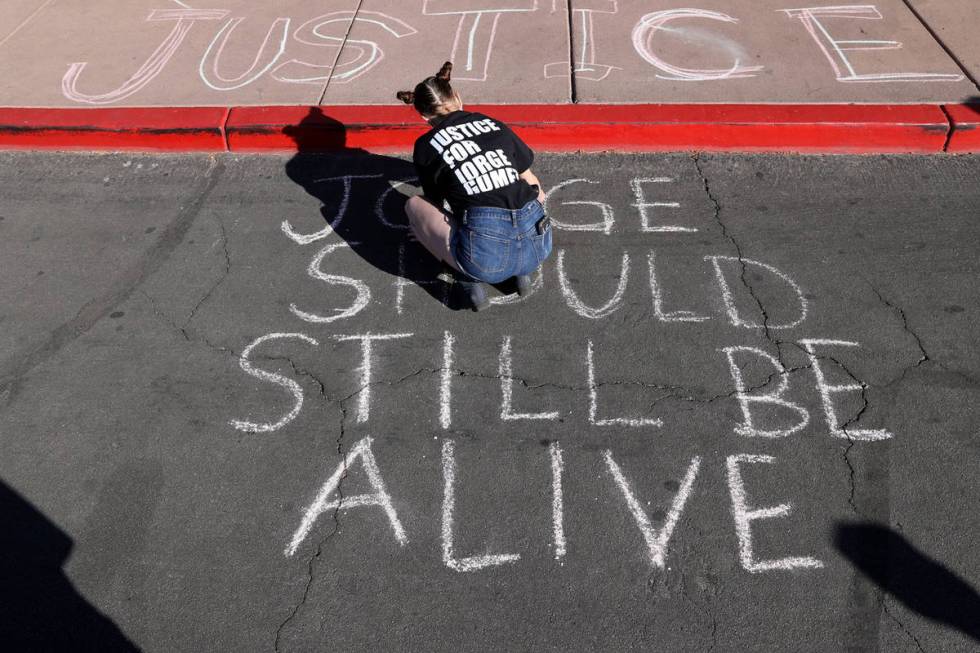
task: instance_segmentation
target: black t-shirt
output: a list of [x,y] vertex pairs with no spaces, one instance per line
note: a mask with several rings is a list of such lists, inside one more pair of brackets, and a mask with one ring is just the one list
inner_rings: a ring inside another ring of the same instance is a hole
[[537,191],[518,176],[532,166],[533,151],[504,124],[479,113],[458,111],[450,114],[437,126],[419,138],[415,144],[413,157],[425,197],[440,207],[447,199],[454,214],[459,216],[466,208],[480,206],[518,209],[537,196]]

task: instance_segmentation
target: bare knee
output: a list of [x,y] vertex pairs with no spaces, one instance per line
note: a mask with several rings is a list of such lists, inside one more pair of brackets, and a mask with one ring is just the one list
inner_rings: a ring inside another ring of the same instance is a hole
[[409,198],[406,204],[405,209],[410,222],[413,224],[421,220],[428,203],[420,196],[414,196]]

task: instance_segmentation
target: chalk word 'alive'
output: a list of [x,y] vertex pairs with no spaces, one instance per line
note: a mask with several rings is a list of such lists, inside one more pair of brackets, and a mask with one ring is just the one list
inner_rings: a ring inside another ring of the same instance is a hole
[[[67,99],[84,104],[101,105],[119,102],[142,90],[164,70],[197,22],[223,21],[198,62],[198,76],[209,89],[223,92],[241,89],[267,76],[279,83],[317,85],[349,83],[367,74],[386,58],[379,41],[349,36],[355,28],[376,32],[375,38],[401,39],[419,34],[417,29],[399,18],[380,12],[364,10],[331,12],[309,19],[291,32],[292,17],[274,17],[261,44],[245,44],[256,51],[246,69],[233,74],[222,73],[222,58],[235,31],[246,18],[231,16],[227,9],[194,9],[182,4],[180,8],[151,10],[147,23],[172,22],[174,26],[159,45],[128,79],[116,88],[102,93],[88,93],[79,89],[79,79],[88,63],[72,62],[62,80],[62,93]],[[753,77],[765,68],[760,65],[745,65],[742,46],[718,33],[698,37],[712,47],[724,49],[733,60],[730,66],[715,69],[689,68],[668,60],[656,35],[684,30],[677,22],[704,21],[738,24],[740,19],[724,13],[696,7],[653,12],[642,16],[632,29],[631,38],[635,53],[655,70],[658,78],[675,81],[714,82]],[[860,73],[848,53],[858,51],[896,50],[904,46],[900,41],[873,39],[841,39],[832,35],[827,20],[883,20],[883,14],[872,4],[781,9],[788,18],[798,20],[825,56],[839,82],[955,82],[964,79],[959,73],[915,72]],[[459,15],[450,56],[458,65],[456,79],[486,82],[501,15],[509,13],[528,13],[538,11],[537,0],[514,0],[497,7],[479,8],[441,0],[425,0],[423,16]],[[579,78],[600,82],[620,67],[596,62],[595,14],[618,14],[617,2],[604,2],[601,7],[573,9],[573,43],[579,47],[573,69]],[[567,76],[572,68],[567,61],[544,64],[543,78]],[[292,56],[287,53],[289,44],[308,53]],[[321,53],[309,61],[312,49]]]
[[[367,437],[357,442],[321,487],[308,507],[284,552],[287,557],[293,556],[308,537],[319,519],[326,513],[365,507],[380,508],[391,529],[396,544],[400,547],[409,545],[409,537],[399,517],[391,494],[383,479],[372,449],[374,439]],[[751,573],[821,569],[825,564],[815,557],[798,555],[763,559],[755,554],[752,527],[753,522],[789,516],[793,505],[786,503],[763,507],[751,507],[740,468],[745,465],[770,465],[776,462],[774,456],[739,454],[726,457],[726,477],[730,499],[730,509],[737,538],[738,558],[743,569]],[[654,526],[643,503],[628,479],[628,474],[615,459],[610,449],[601,454],[607,470],[643,538],[650,567],[663,570],[667,568],[670,541],[693,492],[703,462],[699,456],[694,456],[688,465],[662,525],[658,528]],[[515,552],[460,555],[456,546],[457,521],[456,496],[460,490],[455,441],[446,438],[441,444],[441,463],[443,486],[440,535],[442,562],[448,569],[462,573],[490,569],[519,562],[522,554]],[[563,561],[568,549],[564,515],[563,477],[566,473],[563,453],[558,442],[549,444],[551,487],[551,547],[555,560]],[[372,492],[350,496],[338,493],[341,480],[356,469],[360,463]],[[372,546],[385,546],[379,542],[374,542]]]
[[[806,407],[789,399],[790,374],[778,359],[762,349],[746,346],[732,346],[719,349],[720,359],[726,361],[734,388],[732,396],[741,409],[742,421],[733,427],[734,434],[755,438],[784,438],[801,431],[810,425],[810,414]],[[537,421],[556,421],[575,412],[582,404],[587,406],[586,422],[591,427],[660,428],[664,423],[659,416],[607,415],[600,408],[596,345],[590,340],[585,343],[584,369],[586,400],[567,406],[547,406],[547,410],[527,411],[516,407],[513,338],[505,334],[500,345],[497,374],[500,385],[500,420],[506,422]],[[835,395],[864,392],[868,386],[856,379],[845,385],[835,385],[828,381],[825,365],[830,358],[826,351],[858,347],[858,343],[840,340],[806,338],[797,343],[808,355],[828,434],[834,437],[856,441],[888,440],[893,434],[883,429],[860,429],[842,425],[834,399]],[[278,340],[300,340],[315,347],[318,341],[301,333],[271,333],[256,339],[241,354],[240,367],[248,376],[286,391],[292,397],[292,405],[286,413],[270,421],[237,418],[230,423],[237,430],[248,432],[273,432],[296,420],[304,405],[304,391],[297,381],[281,374],[256,367],[252,354],[259,347]],[[387,341],[413,338],[411,333],[333,335],[336,343],[355,342],[360,346],[360,363],[355,367],[356,383],[353,393],[348,386],[337,390],[357,399],[356,422],[362,425],[370,420],[373,399],[374,369],[378,361],[374,346]],[[441,365],[425,365],[438,373],[438,423],[444,431],[453,425],[453,384],[464,372],[454,366],[459,357],[456,350],[457,336],[447,331],[442,341]],[[750,367],[756,371],[767,368],[771,370],[766,383],[753,387],[746,383],[743,370]]]

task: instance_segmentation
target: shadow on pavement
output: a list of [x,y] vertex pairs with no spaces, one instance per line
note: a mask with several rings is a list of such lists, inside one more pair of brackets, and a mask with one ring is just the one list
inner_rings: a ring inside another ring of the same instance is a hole
[[[296,142],[297,152],[285,165],[286,176],[322,203],[320,211],[325,224],[332,225],[335,233],[346,242],[355,253],[375,267],[391,275],[404,278],[423,288],[433,298],[450,307],[448,285],[437,277],[442,268],[421,246],[408,240],[408,226],[404,208],[407,197],[391,187],[390,182],[404,181],[417,186],[414,166],[410,161],[371,153],[362,149],[346,147],[346,125],[325,115],[319,107],[313,107],[299,124],[284,128],[284,133]],[[344,176],[374,176],[367,179],[343,180]],[[385,226],[377,216],[379,211],[392,226]]]
[[62,568],[72,548],[72,540],[14,490],[0,480],[0,610],[0,647],[8,651],[97,651],[109,653],[140,651],[116,625],[85,600],[75,589]]
[[873,523],[841,524],[836,527],[835,546],[861,573],[910,609],[924,616],[954,628],[980,643],[980,595],[965,581],[918,550],[902,536],[885,526]]

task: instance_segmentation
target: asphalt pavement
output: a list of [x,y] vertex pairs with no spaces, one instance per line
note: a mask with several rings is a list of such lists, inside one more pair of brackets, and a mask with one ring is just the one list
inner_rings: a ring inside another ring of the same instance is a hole
[[980,319],[980,157],[835,157],[716,155],[540,155],[534,169],[550,191],[546,208],[555,223],[555,249],[530,296],[520,301],[500,288],[487,312],[460,311],[449,283],[406,235],[399,182],[411,183],[412,165],[392,156],[89,155],[2,153],[0,161],[0,463],[5,618],[0,639],[44,650],[249,651],[975,651],[980,645],[980,515],[980,361],[976,336]]

